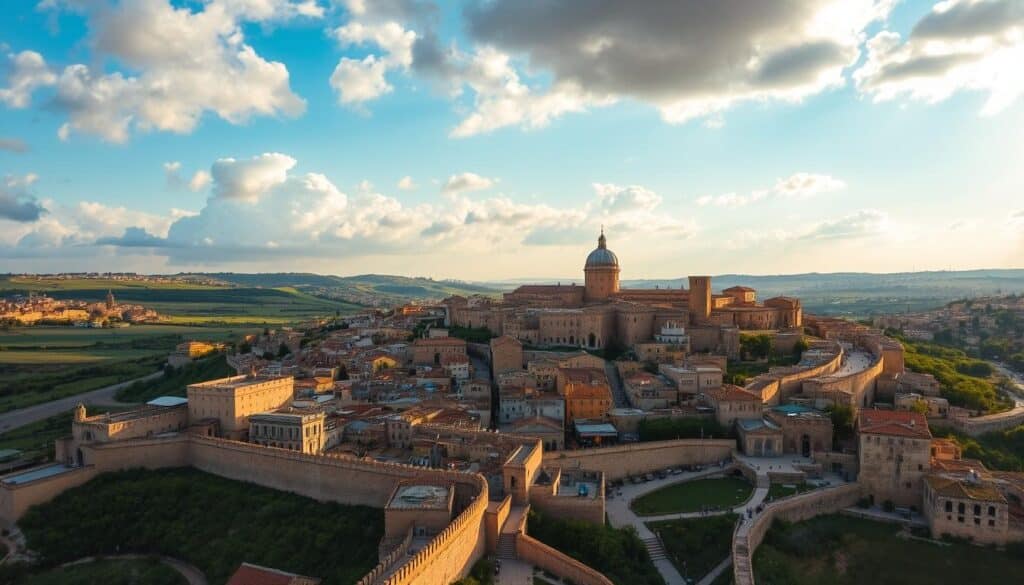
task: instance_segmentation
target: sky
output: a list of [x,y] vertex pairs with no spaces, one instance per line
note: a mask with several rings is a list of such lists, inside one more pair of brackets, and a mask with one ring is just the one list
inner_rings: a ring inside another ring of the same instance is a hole
[[1024,267],[1024,0],[632,0],[464,0],[20,0],[5,4],[0,26],[0,272],[113,271],[168,273],[189,271],[379,273],[473,280],[576,278],[602,227],[627,279],[732,273],[877,272]]

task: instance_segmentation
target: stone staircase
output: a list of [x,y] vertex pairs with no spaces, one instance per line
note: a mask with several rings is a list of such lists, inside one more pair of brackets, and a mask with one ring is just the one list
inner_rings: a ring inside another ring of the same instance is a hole
[[655,535],[647,538],[641,539],[648,551],[652,561],[664,560],[667,559],[667,555],[659,539]]
[[517,559],[516,548],[516,535],[513,533],[504,533],[500,535],[497,545],[496,557],[500,559]]
[[734,565],[734,577],[736,585],[754,585],[754,580],[749,550],[745,538],[741,539],[734,540],[732,558]]

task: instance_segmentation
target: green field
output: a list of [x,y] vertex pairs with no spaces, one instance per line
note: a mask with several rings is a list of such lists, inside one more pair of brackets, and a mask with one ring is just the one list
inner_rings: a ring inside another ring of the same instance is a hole
[[23,327],[0,329],[0,412],[6,411],[81,393],[141,377],[160,369],[170,351],[181,341],[196,340],[229,342],[246,334],[261,331],[253,327],[209,327],[166,325],[138,325],[120,329],[95,329],[68,327]]
[[158,559],[120,559],[98,560],[34,573],[16,581],[18,585],[187,585],[187,580],[175,570],[165,565]]
[[349,506],[316,500],[243,482],[234,481],[187,468],[155,470],[136,470],[102,475],[28,511],[19,522],[29,549],[38,552],[41,565],[57,564],[89,556],[118,553],[167,555],[191,563],[204,572],[211,584],[221,584],[244,561],[323,579],[323,583],[354,583],[377,564],[377,546],[384,532],[383,510],[360,506]]
[[699,580],[730,555],[733,531],[738,515],[730,513],[716,516],[656,522],[651,522],[646,525],[660,537],[667,555],[673,564],[683,577],[695,582]]
[[115,396],[118,401],[125,402],[145,402],[160,396],[186,396],[186,385],[235,375],[235,370],[227,364],[226,355],[219,354],[201,359],[172,370],[165,370],[163,375],[155,379],[137,382],[119,390]]
[[695,512],[709,508],[723,509],[738,506],[749,499],[753,491],[751,484],[744,479],[735,477],[701,479],[673,484],[641,496],[632,502],[631,507],[636,514],[642,516],[650,516],[666,514]]
[[757,583],[776,585],[814,585],[823,584],[852,585],[866,583],[874,585],[1001,585],[1014,581],[1013,575],[1024,575],[1024,558],[992,549],[964,544],[939,544],[928,541],[908,538],[897,525],[837,515],[827,515],[797,524],[775,523],[755,554],[753,564]]
[[104,300],[109,289],[118,301],[147,306],[168,317],[169,322],[178,324],[277,325],[299,322],[311,318],[357,311],[362,307],[352,303],[321,298],[288,286],[273,288],[197,285],[189,283],[160,283],[98,279],[42,279],[0,276],[0,295],[34,292],[42,292],[54,298],[99,301]]

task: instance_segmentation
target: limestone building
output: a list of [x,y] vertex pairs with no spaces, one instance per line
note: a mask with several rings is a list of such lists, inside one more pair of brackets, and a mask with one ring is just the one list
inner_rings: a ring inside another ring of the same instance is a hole
[[321,411],[302,412],[304,411],[280,411],[255,414],[249,417],[249,441],[261,445],[298,451],[309,454],[317,454],[323,451],[325,440],[324,425],[325,413]]
[[923,479],[930,469],[931,447],[932,437],[925,416],[916,412],[867,409],[860,411],[857,421],[859,468],[858,482],[865,486],[866,492],[878,504],[890,501],[898,506],[913,506],[920,509],[922,501]]
[[617,256],[607,245],[603,231],[598,238],[598,246],[587,257],[584,264],[584,284],[525,285],[505,294],[501,301],[480,297],[451,297],[444,300],[447,324],[473,328],[488,328],[494,336],[508,335],[526,344],[538,346],[567,346],[591,349],[614,347],[631,348],[643,343],[641,350],[654,361],[678,361],[682,351],[712,352],[735,356],[739,349],[739,330],[796,328],[802,325],[802,307],[799,300],[787,297],[777,297],[758,303],[754,289],[735,287],[714,295],[710,276],[689,276],[689,288],[622,289],[619,280],[621,267]]
[[235,440],[244,440],[248,433],[250,415],[276,410],[286,405],[292,400],[294,392],[294,378],[290,376],[269,377],[240,375],[233,377],[187,385],[188,409],[189,421],[214,421],[219,428],[218,432],[221,436]]

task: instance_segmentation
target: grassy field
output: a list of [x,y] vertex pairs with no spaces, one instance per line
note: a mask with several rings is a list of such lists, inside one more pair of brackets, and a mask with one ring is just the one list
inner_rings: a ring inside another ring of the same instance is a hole
[[695,582],[699,580],[730,555],[733,529],[738,516],[734,514],[647,523],[648,528],[659,535],[670,560],[683,577]]
[[866,583],[875,585],[1001,585],[1013,581],[1012,575],[1024,575],[1024,559],[991,549],[964,544],[940,544],[901,537],[899,526],[838,515],[827,515],[797,524],[776,523],[768,533],[764,542],[755,553],[753,565],[757,582],[775,585],[812,585],[823,584],[852,585]]
[[225,355],[221,354],[201,359],[176,369],[171,373],[165,371],[164,375],[155,379],[137,382],[119,390],[116,395],[117,400],[124,402],[144,402],[160,396],[185,396],[187,384],[211,380],[235,375],[235,370],[228,365]]
[[767,499],[769,501],[809,491],[815,487],[805,482],[797,484],[786,484],[772,483],[769,488]]
[[168,317],[168,321],[175,324],[278,325],[297,322],[316,317],[356,311],[363,307],[352,303],[321,298],[287,286],[268,288],[201,285],[186,283],[161,283],[99,279],[42,279],[0,276],[0,295],[34,292],[43,292],[55,298],[100,301],[104,299],[108,290],[112,291],[118,301],[147,306]]
[[752,485],[743,478],[727,477],[694,480],[670,485],[635,499],[631,505],[635,513],[641,516],[650,516],[675,513],[695,512],[708,508],[731,508],[741,504],[749,499],[753,490]]
[[18,585],[187,585],[187,580],[178,572],[155,559],[113,559],[94,561],[35,573],[16,581]]
[[141,325],[120,329],[91,329],[68,327],[23,327],[0,330],[0,412],[6,411],[81,393],[144,376],[160,369],[168,354],[177,344],[185,340],[230,341],[262,329],[251,327],[210,327],[159,325]]
[[88,556],[114,553],[163,554],[187,561],[203,571],[211,584],[222,583],[244,561],[323,579],[323,583],[354,583],[377,563],[377,545],[384,532],[383,510],[325,502],[212,475],[188,468],[156,470],[136,470],[102,475],[87,483],[63,493],[46,504],[32,508],[19,522],[30,549],[39,553],[42,564],[56,564]]

